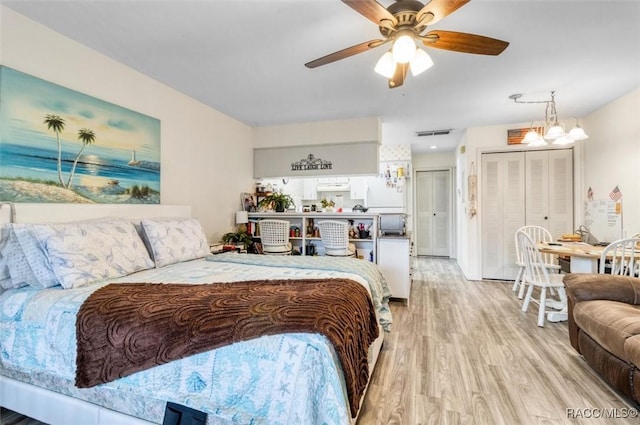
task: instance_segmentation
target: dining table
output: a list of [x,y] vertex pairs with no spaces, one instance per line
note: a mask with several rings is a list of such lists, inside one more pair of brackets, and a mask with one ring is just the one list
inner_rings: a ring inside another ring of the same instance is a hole
[[[559,241],[557,242],[537,242],[537,248],[542,253],[547,253],[563,257],[569,257],[570,269],[571,273],[598,273],[598,262],[605,247],[592,245],[584,242],[566,241]],[[548,300],[546,305],[558,311],[547,312],[547,320],[551,322],[558,322],[568,320],[568,311],[566,293],[563,287],[558,290],[560,300]]]

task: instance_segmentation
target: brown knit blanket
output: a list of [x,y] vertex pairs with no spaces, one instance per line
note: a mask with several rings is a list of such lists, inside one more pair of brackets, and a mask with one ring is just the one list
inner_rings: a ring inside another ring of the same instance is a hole
[[332,342],[342,365],[352,414],[354,418],[359,408],[359,402],[369,378],[367,355],[369,346],[378,337],[378,327],[373,305],[365,288],[359,283],[346,279],[314,279],[310,280],[274,280],[205,284],[152,284],[148,283],[110,284],[94,292],[82,305],[77,316],[77,362],[76,387],[85,388],[108,382],[148,368],[226,345],[267,335],[302,332],[323,334]]

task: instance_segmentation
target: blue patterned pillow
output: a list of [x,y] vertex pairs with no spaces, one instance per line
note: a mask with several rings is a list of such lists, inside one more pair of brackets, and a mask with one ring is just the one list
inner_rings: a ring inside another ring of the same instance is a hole
[[63,287],[67,289],[84,285],[89,283],[122,276],[153,267],[153,263],[143,243],[131,222],[127,220],[113,220],[105,222],[71,223],[63,224],[33,225],[33,233],[44,250],[51,265],[53,272]]
[[157,268],[171,264],[195,259],[204,257],[210,254],[209,245],[204,231],[199,221],[193,218],[164,218],[142,219],[141,223],[147,245]]
[[59,285],[59,281],[54,274],[46,256],[38,244],[31,230],[31,224],[13,224],[3,226],[3,240],[0,264],[0,285],[6,288],[16,288],[29,285],[35,288],[40,289]]

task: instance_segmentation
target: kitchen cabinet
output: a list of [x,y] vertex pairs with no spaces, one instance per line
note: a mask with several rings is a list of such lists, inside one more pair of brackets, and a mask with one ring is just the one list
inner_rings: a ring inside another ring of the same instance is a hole
[[366,177],[350,177],[350,199],[364,200],[363,204],[367,205],[366,204],[366,198],[367,190]]
[[387,282],[393,298],[399,298],[409,300],[411,287],[410,251],[411,247],[411,240],[409,236],[383,236],[378,239],[378,264]]
[[314,200],[318,199],[317,188],[317,178],[304,178],[303,181],[302,200]]

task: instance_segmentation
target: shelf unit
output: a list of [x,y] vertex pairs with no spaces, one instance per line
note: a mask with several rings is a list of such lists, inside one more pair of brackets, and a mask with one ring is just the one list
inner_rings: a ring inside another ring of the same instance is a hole
[[[308,255],[310,245],[314,245],[315,252],[322,251],[321,238],[314,235],[311,225],[321,220],[340,220],[347,221],[352,220],[356,228],[361,223],[369,229],[369,238],[363,239],[350,239],[350,242],[354,243],[358,251],[358,255],[377,263],[378,214],[356,213],[328,213],[324,212],[320,213],[316,212],[306,213],[294,213],[286,212],[282,213],[270,212],[251,212],[248,219],[252,222],[257,222],[263,219],[276,219],[289,221],[291,228],[298,228],[300,231],[300,237],[290,237],[293,248],[303,255]],[[250,226],[255,230],[258,226]],[[254,234],[257,239],[260,235]]]

